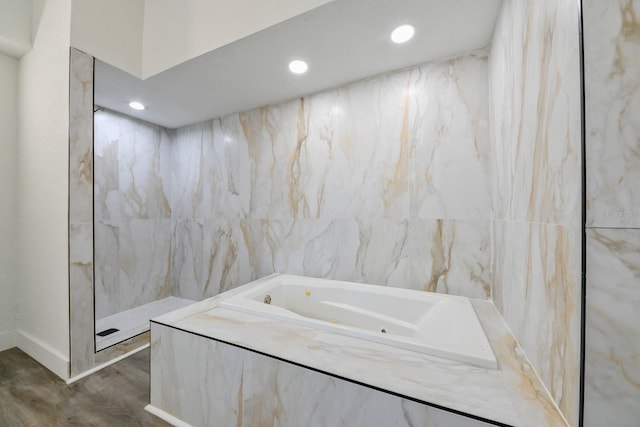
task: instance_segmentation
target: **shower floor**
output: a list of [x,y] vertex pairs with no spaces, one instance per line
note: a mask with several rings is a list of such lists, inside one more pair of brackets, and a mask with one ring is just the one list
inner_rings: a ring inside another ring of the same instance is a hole
[[[149,321],[150,319],[186,306],[195,302],[192,300],[174,297],[167,297],[167,298],[150,303],[106,317],[102,319],[96,320],[95,329],[96,351],[99,351],[125,340],[149,330]],[[97,334],[110,329],[116,329],[119,331],[101,337]]]

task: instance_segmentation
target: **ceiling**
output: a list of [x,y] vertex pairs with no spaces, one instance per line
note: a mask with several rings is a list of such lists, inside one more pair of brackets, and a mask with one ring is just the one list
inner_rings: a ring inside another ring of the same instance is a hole
[[[216,117],[302,96],[407,67],[489,47],[502,0],[336,0],[320,7],[193,59],[144,80],[138,78],[98,60],[95,71],[95,104],[169,128],[174,128]],[[396,26],[410,22],[416,29],[415,37],[406,44],[394,45],[388,36]],[[308,62],[310,71],[303,75],[293,75],[287,69],[289,61],[300,58]],[[139,112],[128,108],[128,102],[138,99],[148,107]]]

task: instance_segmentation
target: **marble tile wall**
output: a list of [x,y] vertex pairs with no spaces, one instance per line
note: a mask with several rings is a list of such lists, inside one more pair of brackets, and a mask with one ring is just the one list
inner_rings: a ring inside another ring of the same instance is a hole
[[491,153],[492,265],[493,299],[570,425],[577,426],[579,415],[581,283],[581,163],[579,20],[578,2],[572,0],[505,1],[493,39],[489,64],[492,148]]
[[588,230],[587,252],[586,351],[585,382],[585,427],[609,425],[624,427],[637,426],[640,415],[638,404],[640,400],[640,319],[637,309],[640,303],[640,229],[619,229],[593,228]]
[[157,324],[152,324],[151,399],[152,405],[192,425],[215,425],[219,426],[256,425],[286,426],[303,424],[309,426],[366,426],[377,425],[447,427],[481,427],[489,424],[336,378],[233,346]]
[[92,214],[93,196],[93,166],[92,162],[93,150],[92,138],[93,128],[93,72],[94,62],[93,57],[71,48],[70,56],[69,167],[69,278],[70,318],[70,375],[74,376],[93,367],[94,340],[93,273],[93,218]]
[[72,48],[70,52],[69,163],[69,287],[70,309],[70,378],[76,379],[91,369],[108,362],[149,342],[148,334],[139,335],[98,353],[95,352],[94,299],[94,221],[93,214],[94,200],[93,135],[94,104],[93,99],[93,79],[94,57]]
[[489,154],[488,119],[487,52],[479,52],[389,75],[358,84],[177,129],[172,143],[172,293],[187,298],[202,299],[275,271],[458,294],[486,299],[490,297],[490,197],[487,167]]
[[640,410],[637,403],[640,399],[640,319],[637,308],[640,298],[640,194],[638,187],[640,164],[640,16],[640,0],[613,0],[605,2],[583,0],[586,132],[587,224],[587,265],[585,363],[585,404],[584,427],[611,425],[624,427],[638,425]]
[[637,184],[640,180],[640,153],[638,149],[640,138],[640,2],[636,0],[612,0],[604,2],[583,0],[585,65],[587,160],[587,227],[617,227],[640,228],[640,188]]
[[95,178],[94,182],[95,248],[95,314],[98,319],[169,296],[171,292],[171,268],[170,146],[169,133],[163,128],[107,110],[101,109],[94,113],[94,162]]

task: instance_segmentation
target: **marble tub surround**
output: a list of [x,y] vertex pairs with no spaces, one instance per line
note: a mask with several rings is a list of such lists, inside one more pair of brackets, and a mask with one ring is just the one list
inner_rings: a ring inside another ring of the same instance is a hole
[[490,297],[490,204],[487,170],[489,148],[488,125],[487,52],[479,52],[406,70],[342,88],[177,129],[172,141],[172,294],[200,300],[272,272],[282,272],[442,292],[482,298]]
[[[464,414],[491,424],[521,426],[567,426],[565,421],[491,302],[473,299],[473,304],[499,361],[500,370],[491,370],[398,349],[384,345],[229,310],[216,306],[223,297],[237,293],[240,288],[152,320],[152,405],[188,422],[205,425],[206,414],[218,413],[222,417],[229,417],[229,425],[235,425],[238,411],[244,411],[244,420],[271,419],[283,408],[296,412],[305,407],[298,392],[300,385],[289,387],[285,384],[297,383],[291,378],[303,376],[314,377],[306,386],[339,391],[349,390],[356,395],[387,402],[392,409],[395,405],[423,407],[419,411],[435,411],[456,419],[464,425],[483,425],[477,421],[435,409],[429,405]],[[252,399],[266,383],[269,391],[278,393],[279,408],[252,404]],[[201,401],[191,396],[218,396],[225,390],[223,408],[228,403],[232,409],[217,412],[209,407],[218,403],[216,399]],[[333,401],[332,395],[324,395],[319,399]],[[216,384],[229,384],[218,390]],[[353,416],[366,416],[358,410]],[[210,359],[220,353],[219,360]]]
[[640,38],[640,0],[615,0],[603,2],[585,0],[583,4],[584,24],[586,126],[587,146],[586,155],[587,169],[587,227],[617,227],[640,228],[640,190],[637,184],[640,179],[640,154],[637,148],[640,142],[640,50],[637,43]]
[[[152,345],[156,355],[151,364],[153,374],[150,405],[146,409],[174,423],[176,419],[194,426],[279,425],[286,426],[301,425],[322,427],[326,426],[361,427],[376,425],[447,427],[480,427],[492,424],[449,412],[318,372],[212,340],[196,336],[154,323],[152,327],[154,340]],[[207,396],[207,400],[195,399],[190,396]],[[190,349],[186,353],[175,349]]]
[[599,426],[603,425],[630,426],[637,425],[640,414],[638,403],[640,399],[640,363],[640,319],[637,308],[640,303],[640,229],[590,229],[587,233],[588,264],[587,293],[585,392],[585,426]]
[[170,260],[171,256],[170,159],[170,142],[168,132],[163,128],[104,109],[100,109],[94,113],[94,158],[95,178],[94,182],[95,230],[95,317],[99,319],[170,296],[171,292]]
[[577,426],[579,417],[581,293],[581,134],[579,2],[573,0],[545,1],[505,1],[493,38],[489,62],[492,177],[491,181],[492,231],[492,295],[497,307],[571,426]]

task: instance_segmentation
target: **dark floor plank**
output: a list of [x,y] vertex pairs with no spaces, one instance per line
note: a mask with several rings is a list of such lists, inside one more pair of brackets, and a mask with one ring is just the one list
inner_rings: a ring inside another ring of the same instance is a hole
[[0,427],[45,426],[168,426],[168,424],[143,410],[149,400],[149,361],[150,353],[148,349],[135,354],[71,385],[67,384],[17,348],[0,352]]

